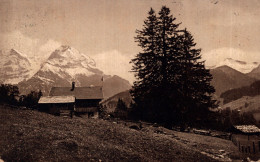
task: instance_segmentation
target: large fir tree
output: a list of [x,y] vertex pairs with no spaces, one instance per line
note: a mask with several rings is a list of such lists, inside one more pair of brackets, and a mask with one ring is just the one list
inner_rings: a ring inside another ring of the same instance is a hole
[[199,61],[201,58],[200,49],[196,49],[194,41],[190,33],[186,30],[178,30],[179,24],[174,22],[177,19],[170,15],[170,9],[164,6],[156,16],[154,9],[149,10],[148,16],[144,23],[143,29],[136,31],[137,35],[135,39],[138,44],[143,50],[132,60],[133,66],[132,70],[135,74],[137,81],[135,81],[131,93],[135,102],[134,109],[134,113],[141,119],[150,121],[163,123],[169,125],[176,123],[187,122],[193,112],[203,111],[205,114],[209,107],[213,107],[214,103],[211,99],[211,95],[214,91],[214,88],[209,84],[212,78],[208,70],[205,69],[204,62]]

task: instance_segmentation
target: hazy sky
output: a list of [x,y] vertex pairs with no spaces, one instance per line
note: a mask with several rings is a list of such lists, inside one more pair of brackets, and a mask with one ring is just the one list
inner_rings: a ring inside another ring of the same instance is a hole
[[56,48],[62,44],[74,47],[83,53],[92,57],[97,61],[99,67],[109,74],[118,74],[132,81],[133,76],[127,73],[131,66],[128,62],[140,49],[134,41],[135,29],[141,29],[148,12],[151,7],[158,12],[163,5],[169,7],[173,16],[177,18],[176,22],[182,22],[181,28],[187,28],[193,35],[198,48],[202,48],[202,53],[208,65],[215,64],[227,57],[231,57],[245,61],[260,61],[260,0],[169,0],[165,1],[161,0],[47,0],[0,0],[0,49],[14,48],[31,57],[45,58]]

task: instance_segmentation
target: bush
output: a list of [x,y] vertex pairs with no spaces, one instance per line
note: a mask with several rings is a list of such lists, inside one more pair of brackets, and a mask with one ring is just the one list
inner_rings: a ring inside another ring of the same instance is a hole
[[104,119],[108,119],[109,118],[109,114],[108,114],[106,105],[100,105],[99,108],[99,118]]
[[36,109],[38,104],[38,102],[41,96],[42,96],[42,92],[40,90],[39,92],[31,91],[29,94],[20,96],[19,100],[19,104],[20,106],[24,106],[28,108]]
[[117,104],[116,108],[114,113],[115,117],[122,119],[127,119],[128,115],[128,111],[127,111],[128,109],[125,103],[122,99],[119,98]]
[[18,98],[19,94],[19,90],[17,86],[12,85],[8,84],[1,84],[0,89],[0,103],[4,103],[8,104],[15,105],[18,103],[16,98]]

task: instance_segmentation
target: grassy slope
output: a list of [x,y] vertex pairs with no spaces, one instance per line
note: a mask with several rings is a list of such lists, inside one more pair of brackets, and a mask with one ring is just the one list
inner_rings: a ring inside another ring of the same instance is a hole
[[[18,110],[7,108],[0,106],[0,155],[2,159],[9,161],[16,161],[20,160],[29,161],[88,161],[92,160],[96,161],[100,160],[105,161],[162,161],[211,161],[222,160],[227,161],[229,157],[233,158],[238,157],[237,148],[229,141],[217,138],[186,133],[182,133],[169,130],[160,127],[158,128],[150,126],[138,131],[127,127],[123,124],[118,124],[111,122],[95,119],[85,119],[76,117],[72,119],[67,118],[57,117],[47,114],[29,110]],[[224,153],[220,153],[220,150],[225,150]]]
[[259,123],[260,121],[260,95],[252,97],[248,96],[245,96],[239,99],[228,103],[224,105],[222,105],[221,109],[224,110],[222,109],[230,108],[230,110],[240,110],[241,113],[248,112],[253,112],[255,118]]
[[252,97],[249,96],[245,96],[241,98],[236,100],[223,105],[222,108],[223,109],[230,108],[230,110],[240,110],[242,112],[246,112],[260,110],[260,95]]

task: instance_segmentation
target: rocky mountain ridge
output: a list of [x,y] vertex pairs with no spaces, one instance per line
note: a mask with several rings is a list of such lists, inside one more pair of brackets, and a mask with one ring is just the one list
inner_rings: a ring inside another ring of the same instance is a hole
[[[50,88],[54,86],[63,87],[67,86],[71,86],[71,82],[74,81],[78,87],[91,86],[103,86],[104,93],[104,97],[106,98],[111,96],[122,91],[130,89],[131,87],[130,83],[126,80],[118,76],[113,76],[107,75],[97,68],[94,60],[88,56],[80,52],[76,49],[72,47],[68,46],[61,46],[52,53],[46,61],[42,63],[40,68],[33,76],[30,72],[31,66],[30,61],[26,57],[13,50],[8,54],[6,56],[6,62],[0,61],[2,70],[1,71],[2,78],[6,79],[1,83],[6,83],[17,84],[19,88],[21,94],[26,94],[32,91],[37,91],[41,90],[44,95],[48,95]],[[11,74],[13,75],[7,75],[6,73]],[[13,55],[16,56],[14,60]]]
[[31,62],[26,57],[16,50],[14,49],[10,49],[12,50],[0,50],[0,58],[1,56],[0,63],[0,83],[9,84],[16,84],[31,77],[32,75]]

